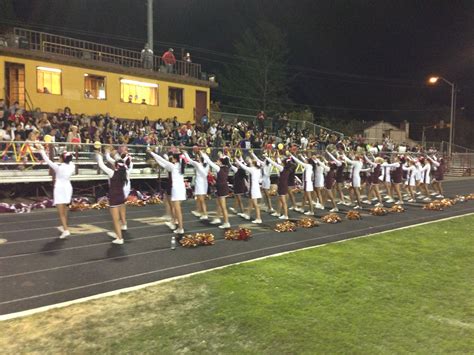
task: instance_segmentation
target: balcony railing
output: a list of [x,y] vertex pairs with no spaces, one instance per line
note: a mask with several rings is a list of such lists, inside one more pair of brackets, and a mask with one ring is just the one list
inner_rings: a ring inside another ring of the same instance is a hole
[[[144,68],[140,51],[135,51],[67,37],[21,28],[14,28],[14,35],[24,39],[20,44],[20,48],[33,50],[86,60],[114,64],[129,68]],[[153,56],[153,71],[165,73],[172,75],[177,75],[190,77],[201,80],[207,80],[206,74],[201,71],[201,65],[199,64],[178,60],[172,69],[168,69],[160,56]]]

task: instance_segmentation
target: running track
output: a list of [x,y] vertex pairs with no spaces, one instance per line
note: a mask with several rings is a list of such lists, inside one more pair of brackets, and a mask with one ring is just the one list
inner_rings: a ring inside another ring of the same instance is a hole
[[[216,227],[201,222],[190,213],[194,206],[194,200],[184,203],[185,227],[187,232],[212,232],[216,238],[216,245],[191,249],[179,247],[174,251],[170,250],[170,238],[172,234],[159,218],[165,213],[162,205],[128,208],[128,231],[125,235],[126,243],[121,246],[111,244],[110,239],[104,232],[112,227],[108,210],[94,210],[70,213],[70,224],[79,232],[64,240],[59,240],[57,231],[58,219],[54,209],[19,215],[4,214],[0,216],[0,272],[0,315],[32,309],[181,275],[273,254],[346,239],[386,230],[463,214],[474,212],[474,201],[461,203],[443,211],[437,212],[422,210],[422,203],[406,205],[407,212],[400,214],[391,214],[381,217],[371,216],[366,209],[362,211],[363,219],[359,221],[345,221],[344,210],[340,214],[344,222],[334,225],[324,224],[312,229],[300,229],[293,233],[275,233],[272,227],[279,221],[263,212],[264,226],[251,226],[254,238],[246,242],[224,240],[224,232]],[[474,192],[474,179],[445,182],[445,188],[449,197]],[[231,214],[232,227],[242,226],[249,222]],[[292,212],[290,218],[303,218],[301,214]],[[318,210],[318,218],[329,212]],[[211,211],[215,205],[211,202],[209,206]],[[234,200],[228,199],[228,205],[232,204]]]

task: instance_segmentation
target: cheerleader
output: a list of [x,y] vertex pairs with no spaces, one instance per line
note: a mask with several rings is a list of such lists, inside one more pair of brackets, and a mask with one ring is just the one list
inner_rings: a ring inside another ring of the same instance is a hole
[[184,172],[186,163],[183,155],[175,153],[167,160],[154,152],[150,151],[149,152],[159,165],[171,173],[171,182],[172,186],[171,191],[171,198],[172,212],[178,225],[176,229],[173,232],[177,234],[184,234],[184,228],[182,211],[181,206],[181,201],[186,201],[186,190],[184,180]]
[[329,167],[323,162],[323,158],[319,155],[312,158],[312,159],[315,164],[314,177],[314,192],[316,196],[318,202],[316,204],[316,208],[324,210],[324,204],[322,196],[322,190],[324,187],[324,175],[329,171]]
[[383,207],[382,198],[379,189],[379,184],[382,179],[382,164],[384,163],[384,159],[379,157],[375,158],[375,162],[372,162],[368,157],[364,155],[366,161],[372,168],[372,172],[369,177],[369,181],[370,185],[368,195],[368,201],[365,201],[369,204],[371,204],[370,199],[371,195],[375,193],[376,199],[377,197],[378,203],[374,206],[379,207]]
[[63,239],[71,235],[68,226],[68,206],[71,202],[73,190],[70,180],[71,176],[75,174],[75,166],[72,162],[72,153],[64,151],[60,156],[60,164],[53,163],[46,154],[44,147],[38,144],[37,146],[43,159],[55,173],[54,181],[53,204],[56,206],[61,224],[62,225],[56,228],[61,232],[60,239]]
[[[230,207],[229,210],[234,213],[243,218],[245,218],[244,209],[242,200],[242,196],[247,192],[247,175],[245,170],[241,168],[231,165],[230,168],[234,174],[233,193],[234,191],[234,207]],[[237,208],[239,211],[241,212],[237,212]]]
[[[130,177],[133,166],[132,158],[128,153],[124,153],[121,155],[116,154],[114,159],[112,158],[109,150],[105,150],[105,155],[106,161],[113,166],[115,166],[116,161],[121,159],[125,165],[127,172],[127,182],[124,188],[124,195],[126,201],[130,194],[131,188],[131,181]],[[121,226],[121,230],[123,231],[127,230],[126,213],[126,206],[124,203],[119,210],[120,214]]]
[[197,161],[192,160],[189,156],[187,152],[184,152],[184,155],[187,160],[189,164],[193,166],[195,170],[195,186],[194,195],[196,198],[197,211],[190,212],[201,220],[208,220],[207,207],[206,203],[206,199],[208,191],[208,182],[209,166],[202,158],[199,154],[196,154]]
[[416,176],[418,172],[418,170],[413,160],[408,159],[406,164],[402,166],[402,169],[407,173],[405,185],[409,193],[411,198],[407,201],[410,202],[416,202],[415,196],[416,182]]
[[210,165],[211,168],[217,172],[216,186],[217,192],[217,213],[218,217],[214,219],[209,223],[214,224],[220,224],[221,222],[220,216],[222,217],[224,223],[219,226],[219,228],[224,229],[230,228],[226,203],[226,198],[229,192],[228,182],[228,178],[230,166],[230,161],[229,157],[222,155],[216,163],[212,162],[209,157],[205,153],[201,152],[201,156],[206,163]]
[[244,170],[249,174],[250,180],[250,186],[249,190],[250,204],[247,212],[244,217],[246,219],[250,219],[250,215],[253,208],[256,212],[256,219],[251,222],[257,224],[261,224],[262,222],[259,204],[258,205],[258,201],[262,196],[260,188],[259,183],[261,179],[261,169],[257,165],[255,161],[250,158],[247,158],[248,167],[243,161],[237,159],[235,161],[238,167]]
[[112,219],[114,231],[106,233],[113,238],[112,243],[120,245],[124,243],[121,226],[120,217],[120,211],[126,200],[124,192],[124,188],[127,183],[127,170],[123,161],[121,159],[114,162],[115,169],[111,169],[105,165],[101,154],[97,153],[96,155],[99,168],[109,177],[109,208]]
[[342,158],[339,154],[337,158],[332,155],[329,151],[326,151],[326,152],[331,160],[332,159],[333,163],[336,165],[335,178],[336,183],[335,184],[336,189],[339,194],[339,196],[340,200],[339,200],[338,204],[343,204],[347,205],[351,203],[347,202],[346,204],[345,197],[343,192],[344,182],[344,173],[345,165],[342,160]]
[[[299,164],[304,168],[303,175],[303,186],[304,192],[302,206],[302,211],[306,215],[314,215],[314,208],[312,198],[312,194],[314,190],[313,187],[313,178],[314,162],[309,158],[303,157],[304,160],[301,160],[294,156],[290,155],[293,160],[298,164]],[[309,211],[304,212],[306,201],[309,206]]]
[[271,214],[275,212],[272,206],[271,195],[270,197],[271,179],[272,165],[267,161],[262,161],[255,155],[253,151],[250,152],[252,158],[260,165],[262,172],[262,184],[261,186],[263,191],[263,195],[265,202],[267,206],[267,212]]
[[284,165],[282,165],[274,161],[267,157],[266,156],[266,160],[272,165],[276,167],[279,172],[278,191],[279,211],[272,214],[272,216],[278,217],[283,220],[288,220],[288,207],[287,203],[288,185],[288,178],[292,168],[288,158],[285,160]]
[[338,168],[337,164],[333,161],[329,162],[328,163],[328,167],[329,169],[324,177],[324,184],[326,195],[331,201],[333,208],[329,211],[332,212],[339,212],[333,193],[333,189],[336,183],[336,172]]
[[398,200],[395,204],[403,204],[403,200],[401,192],[400,185],[402,183],[403,171],[402,166],[398,157],[395,157],[392,164],[387,160],[382,164],[383,180],[390,198],[385,202],[390,203],[394,203],[394,196],[393,189],[397,193]]
[[344,155],[342,156],[345,162],[349,164],[351,169],[350,177],[351,181],[351,190],[355,193],[357,204],[353,209],[361,209],[361,196],[360,192],[361,184],[361,178],[360,173],[369,169],[363,169],[362,159],[357,153],[354,157],[354,160],[349,159],[348,157]]
[[392,189],[391,180],[391,176],[392,164],[390,164],[389,157],[386,157],[381,165],[381,181],[383,182],[386,192],[385,200],[386,199],[387,199],[386,203],[392,203],[394,202]]
[[433,178],[432,185],[436,192],[434,195],[438,198],[444,198],[444,194],[442,184],[443,179],[444,181],[444,172],[445,168],[444,159],[442,158],[441,157],[438,161],[434,155],[433,158],[432,158],[428,156],[429,161],[433,164]]
[[[294,161],[289,161],[290,167],[290,173],[288,179],[288,196],[290,200],[292,205],[289,209],[289,210],[293,210],[298,211],[299,209],[297,206],[296,201],[295,194],[297,179],[296,175],[296,171],[297,165],[292,162]],[[298,212],[303,212],[304,210],[302,209]],[[298,180],[300,183],[299,179]]]

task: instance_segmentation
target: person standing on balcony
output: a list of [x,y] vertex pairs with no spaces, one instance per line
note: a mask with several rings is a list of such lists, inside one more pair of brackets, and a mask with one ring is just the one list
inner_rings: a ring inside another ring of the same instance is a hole
[[144,70],[145,69],[153,70],[153,58],[154,54],[152,50],[150,48],[148,43],[146,43],[144,48],[141,52],[141,59]]
[[173,73],[174,69],[174,65],[176,64],[176,59],[174,55],[174,51],[173,48],[169,48],[169,50],[165,52],[162,56],[162,59],[166,67],[166,72],[169,73]]
[[266,117],[265,112],[263,110],[258,113],[256,118],[257,120],[257,126],[260,132],[264,130],[264,124]]

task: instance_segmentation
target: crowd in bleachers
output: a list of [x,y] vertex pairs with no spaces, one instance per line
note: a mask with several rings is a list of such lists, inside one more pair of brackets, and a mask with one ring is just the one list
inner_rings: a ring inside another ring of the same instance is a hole
[[163,119],[150,119],[146,117],[142,120],[129,120],[112,117],[108,113],[91,116],[83,114],[75,114],[67,107],[54,113],[45,113],[38,109],[31,111],[25,111],[16,102],[10,107],[6,107],[4,101],[0,99],[0,141],[44,141],[46,136],[48,141],[57,142],[84,143],[100,142],[104,144],[154,145],[159,142],[161,145],[213,147],[220,148],[226,146],[234,148],[253,149],[265,148],[270,144],[275,146],[281,143],[285,145],[297,145],[302,149],[314,149],[323,150],[329,145],[339,145],[354,149],[389,151],[418,151],[420,147],[410,147],[396,145],[388,139],[368,146],[365,140],[362,136],[343,137],[322,129],[317,132],[313,132],[308,129],[299,129],[297,124],[293,124],[286,120],[284,124],[265,129],[256,118],[255,122],[212,120],[205,116],[196,123],[189,121],[185,123],[179,122],[176,117]]

